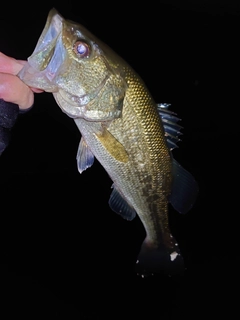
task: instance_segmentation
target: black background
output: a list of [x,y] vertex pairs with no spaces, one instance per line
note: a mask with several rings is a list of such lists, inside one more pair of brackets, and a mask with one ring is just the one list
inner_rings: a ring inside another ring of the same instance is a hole
[[95,161],[92,167],[80,175],[77,170],[76,157],[80,134],[72,119],[63,114],[50,93],[36,94],[34,106],[28,113],[20,115],[12,133],[11,143],[0,158],[0,193],[1,271],[0,286],[3,295],[1,312],[6,312],[10,318],[21,315],[26,319],[133,319],[137,318],[150,319],[198,319],[222,316],[230,318],[237,312],[239,280],[239,210],[238,206],[239,188],[238,148],[239,142],[239,56],[240,6],[234,1],[177,1],[171,0],[142,3],[118,2],[106,3],[100,2],[68,1],[62,4],[55,1],[8,4],[0,12],[0,51],[16,58],[25,60],[32,52],[44,26],[49,11],[53,6],[66,18],[80,22],[127,60],[143,78],[157,102],[168,102],[182,120],[183,134],[179,147],[173,151],[175,158],[194,175],[199,184],[200,194],[194,207],[186,216],[181,216],[170,207],[170,219],[172,231],[177,239],[186,263],[186,275],[171,277],[160,275],[142,279],[136,275],[134,269],[136,256],[144,237],[144,231],[137,217],[133,222],[124,221],[109,209],[108,204],[112,183],[103,168]]

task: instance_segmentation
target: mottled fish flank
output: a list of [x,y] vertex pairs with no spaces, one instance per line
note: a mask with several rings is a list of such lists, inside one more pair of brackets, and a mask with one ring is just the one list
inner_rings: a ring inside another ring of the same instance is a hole
[[187,171],[173,158],[172,151],[177,145],[182,128],[179,124],[179,119],[175,113],[169,110],[169,104],[156,104],[151,94],[142,79],[124,60],[81,25],[64,18],[53,8],[49,13],[46,24],[36,46],[25,67],[20,71],[19,76],[27,85],[45,90],[53,93],[55,99],[61,110],[74,120],[81,133],[81,138],[77,154],[77,165],[80,173],[92,166],[95,158],[99,161],[113,181],[112,192],[109,200],[109,204],[112,210],[128,220],[132,220],[138,215],[146,231],[146,237],[141,247],[137,261],[137,265],[140,275],[165,272],[171,274],[172,270],[180,270],[183,261],[177,244],[170,231],[168,207],[170,202],[179,213],[186,213],[192,208],[198,193],[198,186],[191,174]]

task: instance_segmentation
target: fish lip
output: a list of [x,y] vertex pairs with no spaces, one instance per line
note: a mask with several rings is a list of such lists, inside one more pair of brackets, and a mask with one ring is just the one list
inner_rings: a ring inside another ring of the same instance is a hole
[[[42,32],[37,43],[33,52],[29,58],[28,56],[27,62],[18,74],[18,77],[29,86],[41,89],[47,92],[56,92],[58,88],[57,84],[52,81],[58,73],[58,69],[64,59],[64,50],[59,46],[58,54],[57,58],[53,56],[56,54],[56,50],[54,49],[58,43],[59,37],[61,35],[63,24],[64,19],[58,12],[54,7],[49,13],[44,27]],[[45,66],[41,61],[45,61]],[[53,55],[52,53],[53,49],[54,51]]]
[[49,13],[44,27],[34,50],[30,57],[28,59],[29,64],[33,67],[35,67],[36,70],[41,71],[33,61],[35,56],[40,52],[49,50],[48,48],[50,47],[50,49],[54,46],[55,46],[58,38],[62,31],[63,23],[64,19],[58,12],[54,7]]

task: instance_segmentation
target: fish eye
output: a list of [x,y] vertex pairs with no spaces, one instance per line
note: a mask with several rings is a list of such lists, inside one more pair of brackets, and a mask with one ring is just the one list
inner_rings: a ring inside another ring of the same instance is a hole
[[89,57],[90,52],[90,48],[88,44],[82,41],[76,41],[76,42],[73,47],[74,52],[80,57],[82,58],[86,58]]

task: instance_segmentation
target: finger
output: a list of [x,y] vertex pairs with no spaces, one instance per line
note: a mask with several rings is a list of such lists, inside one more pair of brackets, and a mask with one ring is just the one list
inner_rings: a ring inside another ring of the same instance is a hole
[[0,52],[0,72],[14,74],[12,75],[17,75],[18,73],[23,67],[26,62],[27,61],[21,60],[17,60],[11,57],[7,56]]
[[36,93],[40,93],[44,92],[44,90],[36,88],[30,87],[32,91]]
[[17,77],[13,75],[4,73],[0,73],[0,98],[8,102],[10,102],[14,103],[18,105],[20,109],[26,109],[30,108],[33,104],[34,100],[34,94],[32,90],[26,85]]

